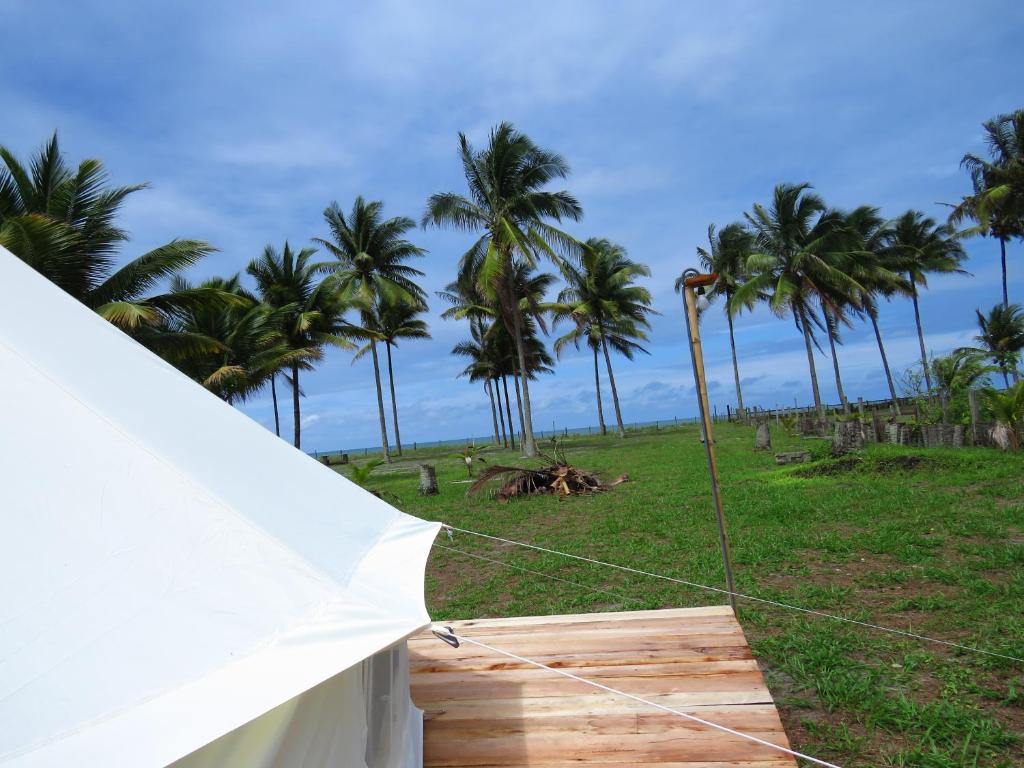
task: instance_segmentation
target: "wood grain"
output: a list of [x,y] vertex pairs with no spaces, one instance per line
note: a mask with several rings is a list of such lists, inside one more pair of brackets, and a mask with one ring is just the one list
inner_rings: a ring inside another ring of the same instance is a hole
[[[413,701],[424,710],[425,768],[584,768],[591,765],[603,768],[776,768],[797,766],[790,756],[468,644],[455,650],[426,631],[409,640]],[[784,746],[789,746],[774,704],[740,628],[727,605],[686,609],[474,620],[449,623],[457,633]]]

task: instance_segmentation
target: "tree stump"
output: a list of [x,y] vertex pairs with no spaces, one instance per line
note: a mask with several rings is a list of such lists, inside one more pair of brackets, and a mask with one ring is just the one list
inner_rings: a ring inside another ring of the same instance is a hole
[[865,443],[865,430],[862,422],[858,420],[852,421],[836,421],[833,439],[832,453],[837,456],[862,450]]
[[770,429],[767,423],[763,421],[758,424],[755,437],[755,450],[771,450],[771,438]]
[[811,456],[810,452],[804,451],[799,451],[795,452],[786,452],[774,454],[777,465],[781,465],[793,463],[802,463],[810,460]]
[[418,491],[420,495],[428,496],[439,494],[435,466],[426,464],[419,464],[420,478]]

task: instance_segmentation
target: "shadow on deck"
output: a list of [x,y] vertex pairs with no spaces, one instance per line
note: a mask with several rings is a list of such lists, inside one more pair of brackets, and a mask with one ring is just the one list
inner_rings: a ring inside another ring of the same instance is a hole
[[[607,768],[658,766],[668,768],[774,768],[797,765],[791,756],[522,663],[466,643],[456,650],[427,632],[409,640],[412,698],[425,712],[424,734],[425,768],[505,768],[535,766],[566,768],[592,765]],[[450,623],[456,633],[760,738],[789,747],[779,716],[741,629],[727,606],[650,611],[474,620]]]

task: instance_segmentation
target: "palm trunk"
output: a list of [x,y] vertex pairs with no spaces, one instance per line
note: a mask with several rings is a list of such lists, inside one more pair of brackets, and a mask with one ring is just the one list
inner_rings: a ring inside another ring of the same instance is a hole
[[402,456],[402,446],[400,438],[399,423],[394,381],[393,372],[391,347],[391,343],[386,343],[387,363],[390,393],[392,408],[394,430],[396,439],[396,447],[398,456]]
[[1001,256],[1002,284],[1003,305],[1006,306],[1009,304],[1008,299],[1007,274],[1006,255],[1006,241],[1005,237],[999,237]]
[[503,374],[502,380],[504,391],[504,395],[509,437],[510,448],[515,449],[516,446],[514,430],[510,406],[509,390],[507,384],[507,377]]
[[502,436],[502,446],[508,449],[509,445],[505,424],[505,416],[503,410],[501,394],[501,389],[498,385],[498,381],[495,377],[493,381],[493,390],[496,397],[497,405],[497,409]]
[[880,354],[888,387],[892,401],[894,410],[897,416],[901,415],[897,396],[891,372],[877,320],[876,312],[870,311],[869,314]]
[[[513,374],[513,380],[517,403],[517,413],[521,430],[521,435],[525,434],[525,427],[523,411],[523,403],[521,395],[520,384],[521,377],[514,373]],[[521,440],[521,446],[523,443],[522,438]]]
[[740,374],[738,368],[738,362],[734,337],[733,316],[729,308],[730,295],[727,299],[726,311],[728,326],[735,385],[737,400],[737,415],[742,419],[744,414],[744,406],[742,396]]
[[910,278],[912,291],[911,294],[918,336],[921,358],[922,367],[927,388],[930,394],[932,388],[932,382],[929,369],[921,319],[919,309],[918,296],[916,282],[911,274]]
[[[506,269],[513,324],[513,336],[515,343],[519,371],[524,372],[528,371],[526,359],[525,346],[522,331],[522,320],[517,296],[513,282],[513,273],[511,267],[511,259]],[[524,376],[522,383],[522,394],[523,428],[521,435],[521,442],[524,456],[533,458],[537,452],[533,433],[531,401],[529,396],[528,381],[528,376]]]
[[813,348],[810,330],[806,310],[799,310],[800,322],[804,338],[812,388],[812,393],[815,406],[820,418],[824,420],[824,412],[821,399],[813,353]]
[[293,436],[293,445],[297,448],[301,448],[301,419],[300,398],[299,375],[299,367],[296,361],[292,365],[293,414],[294,423]]
[[601,343],[605,360],[617,423],[618,434],[620,438],[625,438],[625,431],[621,413],[620,405],[617,393],[617,389],[614,377],[609,352],[602,332]]
[[828,335],[837,390],[844,413],[849,414],[851,411],[842,383],[833,329],[838,322],[835,318],[830,315],[827,309],[825,309],[826,329]]
[[386,462],[391,463],[390,449],[387,431],[383,398],[379,367],[379,363],[375,340],[371,340],[371,348],[374,371],[381,436],[383,454]]
[[271,387],[273,407],[274,415],[275,435],[280,437],[280,420],[277,395],[276,390],[276,373],[271,378]]
[[496,445],[501,443],[501,437],[499,432],[497,415],[494,397],[490,380],[485,380],[484,387],[488,395],[492,417],[493,427]]
[[593,348],[594,362],[595,386],[597,405],[597,410],[601,435],[607,435],[607,430],[604,419],[599,373],[598,354],[598,350],[595,345]]

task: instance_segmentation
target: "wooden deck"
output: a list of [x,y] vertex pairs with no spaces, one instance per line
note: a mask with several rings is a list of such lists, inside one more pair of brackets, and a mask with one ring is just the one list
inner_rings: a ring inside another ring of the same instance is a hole
[[[493,653],[465,642],[456,650],[427,632],[409,640],[413,701],[425,711],[425,768],[569,767],[636,768],[655,765],[664,768],[773,768],[797,765],[788,755]],[[727,606],[635,612],[475,620],[450,623],[456,633],[665,705],[783,746],[789,746],[775,707],[741,629]]]

